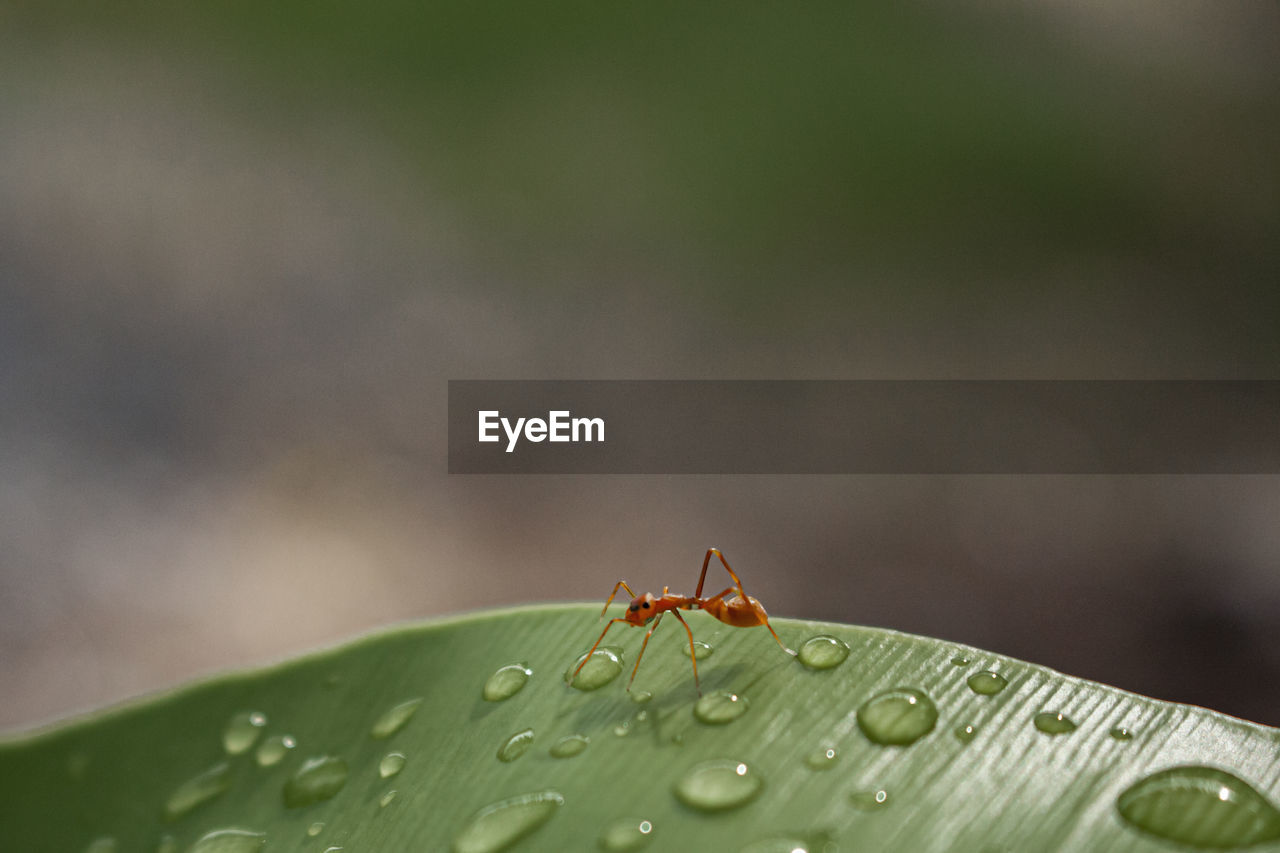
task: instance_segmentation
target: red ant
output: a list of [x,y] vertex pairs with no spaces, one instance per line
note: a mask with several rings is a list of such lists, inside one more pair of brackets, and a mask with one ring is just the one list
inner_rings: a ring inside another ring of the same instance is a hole
[[[606,601],[600,617],[604,617],[619,588],[625,589],[633,597],[624,616],[611,619],[596,642],[578,665],[569,681],[571,685],[585,664],[589,660],[613,625],[621,621],[638,628],[653,623],[646,633],[627,688],[630,692],[643,654],[651,635],[667,612],[672,612],[684,627],[689,637],[690,653],[696,688],[701,696],[696,667],[696,654],[692,632],[680,613],[681,610],[702,610],[727,625],[744,628],[764,625],[785,652],[794,657],[797,653],[784,644],[769,623],[767,614],[760,602],[746,594],[741,582],[720,551],[713,547],[706,552],[697,589],[692,597],[671,594],[665,585],[661,598],[648,593],[637,597],[625,580],[619,580]],[[734,581],[734,585],[709,598],[701,598],[710,559],[714,553]],[[726,596],[736,592],[735,597],[726,600]]]

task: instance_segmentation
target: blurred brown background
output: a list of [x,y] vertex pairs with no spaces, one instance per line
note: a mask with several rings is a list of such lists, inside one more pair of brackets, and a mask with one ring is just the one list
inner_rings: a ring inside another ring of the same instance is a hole
[[881,625],[971,643],[1135,690],[1280,725],[1280,480],[1274,477],[449,477],[446,473],[446,379],[457,378],[1277,378],[1280,361],[1280,11],[1262,3],[908,4],[889,14],[850,3],[666,4],[286,3],[0,4],[0,728],[19,728],[219,669],[265,662],[395,621],[527,601],[601,599],[620,575],[639,588],[692,587],[704,548],[718,544],[773,614]]

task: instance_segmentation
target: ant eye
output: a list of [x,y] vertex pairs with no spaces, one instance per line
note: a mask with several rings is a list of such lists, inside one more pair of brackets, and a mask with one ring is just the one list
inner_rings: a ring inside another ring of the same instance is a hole
[[651,605],[649,601],[644,601],[646,602],[643,602],[642,606],[647,609],[651,607]]
[[629,608],[631,612],[636,612],[639,610],[639,606],[634,604],[632,604]]

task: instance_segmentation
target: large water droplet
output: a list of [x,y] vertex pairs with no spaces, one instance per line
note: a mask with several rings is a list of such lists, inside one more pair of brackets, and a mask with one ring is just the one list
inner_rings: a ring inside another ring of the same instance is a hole
[[837,761],[838,755],[835,747],[827,746],[819,749],[806,756],[805,761],[806,765],[811,769],[816,770],[828,770],[834,767]]
[[743,762],[728,760],[714,760],[698,764],[685,773],[676,784],[674,793],[685,805],[704,811],[720,811],[742,806],[758,795],[763,786],[763,780]]
[[534,731],[531,727],[511,735],[502,745],[497,752],[497,758],[504,762],[513,762],[525,753],[534,740]]
[[554,791],[543,791],[518,796],[488,805],[471,817],[467,824],[455,838],[453,847],[454,853],[498,853],[534,831],[551,819],[564,801],[562,795]]
[[252,747],[257,740],[267,722],[266,716],[260,712],[254,711],[248,711],[234,714],[223,733],[223,743],[226,750],[229,754],[236,755],[243,753]]
[[1077,726],[1072,720],[1060,713],[1046,711],[1036,715],[1033,720],[1035,727],[1040,731],[1052,735],[1068,734],[1076,730]]
[[514,663],[502,667],[495,671],[487,680],[483,689],[483,697],[486,701],[495,702],[506,700],[520,691],[533,673],[526,663]]
[[401,753],[393,752],[384,756],[379,763],[379,773],[382,778],[388,778],[396,775],[401,772],[406,763],[407,759],[405,755]]
[[913,688],[895,688],[872,697],[857,710],[857,722],[862,731],[873,742],[884,745],[906,745],[912,743],[932,730],[937,722],[938,714],[936,706],[926,694]]
[[[704,642],[695,640],[692,644],[693,648],[693,657],[697,660],[701,660],[711,655],[714,651],[714,647]],[[682,644],[681,649],[687,658],[691,654],[689,646]]]
[[287,808],[300,807],[332,798],[343,788],[349,775],[348,766],[342,758],[330,756],[309,758],[286,783],[283,790],[284,803]]
[[856,792],[850,795],[850,802],[856,808],[866,811],[875,811],[888,804],[888,795],[886,790],[881,790]]
[[707,724],[717,725],[726,724],[742,716],[748,708],[748,702],[745,698],[729,692],[722,691],[701,696],[694,705],[693,712],[695,717],[700,721]]
[[268,738],[259,746],[255,754],[255,758],[259,766],[266,767],[279,763],[290,750],[296,748],[297,742],[291,735],[280,735]]
[[835,637],[827,635],[819,635],[809,639],[798,649],[798,659],[805,666],[811,669],[829,669],[839,665],[847,658],[850,652],[850,647],[843,641]]
[[572,734],[559,739],[550,749],[550,756],[557,758],[566,758],[576,756],[585,750],[589,743],[589,738],[579,734]]
[[108,836],[102,836],[91,841],[85,849],[84,853],[116,853],[118,846],[115,838]]
[[1008,684],[1007,680],[1000,674],[990,671],[985,671],[971,675],[967,680],[967,684],[973,692],[982,695],[994,695],[1002,691]]
[[641,819],[627,818],[615,821],[606,828],[599,840],[600,847],[607,851],[632,851],[641,849],[652,840],[653,827],[650,821]]
[[1224,771],[1204,766],[1180,766],[1157,772],[1142,779],[1122,793],[1117,800],[1117,807],[1122,817],[1132,825],[1155,836],[1195,847],[1220,849],[1251,846],[1280,839],[1280,813],[1269,801],[1242,779]]
[[[596,649],[588,660],[585,654],[576,659],[565,673],[566,683],[571,680],[571,686],[582,691],[590,691],[598,689],[616,678],[622,672],[622,649],[616,646],[604,646]],[[579,664],[583,664],[581,670],[574,676]]]
[[267,840],[265,834],[237,828],[228,828],[211,831],[203,836],[190,848],[188,853],[252,853],[261,849]]
[[414,714],[424,700],[420,697],[397,704],[384,713],[373,725],[371,731],[371,736],[376,739],[385,739],[390,737],[401,729]]
[[179,786],[167,799],[164,809],[164,818],[169,821],[177,820],[202,804],[224,793],[230,786],[230,765],[224,762],[210,768]]

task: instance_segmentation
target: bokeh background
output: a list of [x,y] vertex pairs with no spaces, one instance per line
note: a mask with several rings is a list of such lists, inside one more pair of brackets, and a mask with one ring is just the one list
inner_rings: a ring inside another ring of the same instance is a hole
[[1280,6],[1249,2],[906,2],[889,11],[857,3],[345,2],[74,3],[0,0],[0,728],[20,728],[221,669],[266,662],[399,620],[533,601],[601,599],[620,575],[639,588],[692,587],[704,548],[718,544],[773,614],[879,625],[971,643],[1142,692],[1280,725],[1280,479],[1273,477],[449,477],[446,472],[446,381],[451,378],[1280,378]]

